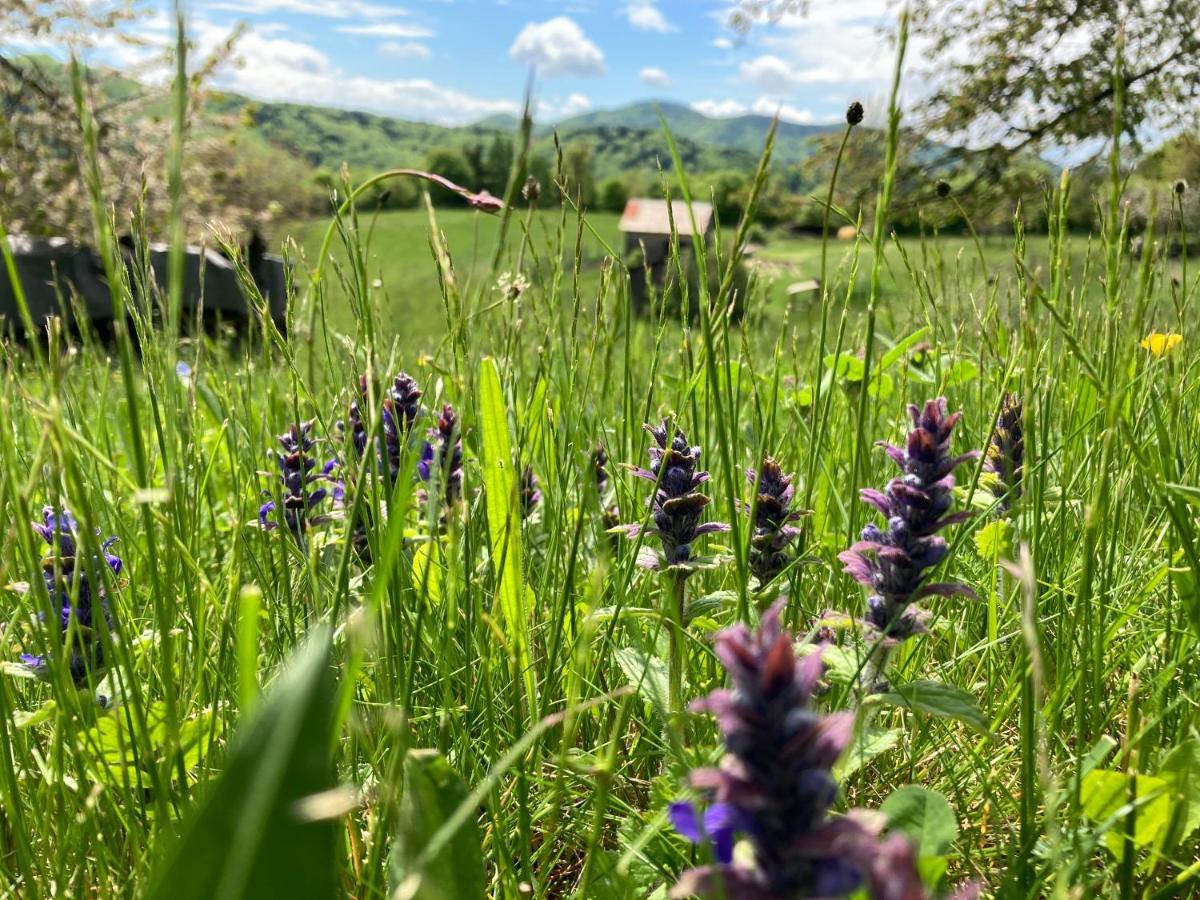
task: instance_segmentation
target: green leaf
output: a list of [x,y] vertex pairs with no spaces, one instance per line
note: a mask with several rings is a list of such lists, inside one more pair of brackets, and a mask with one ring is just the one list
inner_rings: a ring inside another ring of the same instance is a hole
[[879,368],[885,370],[894,364],[904,356],[910,348],[919,343],[928,334],[929,326],[923,326],[898,342],[880,359]]
[[468,796],[467,785],[437,750],[415,750],[408,753],[404,762],[404,792],[400,807],[398,828],[392,847],[390,866],[396,895],[416,900],[449,900],[486,897],[486,885],[480,833],[473,817],[464,821],[430,859],[424,859],[423,854],[427,844]]
[[659,713],[665,716],[669,710],[668,673],[662,660],[648,655],[628,646],[615,649],[614,658],[631,685],[636,688],[643,698],[651,703]]
[[835,683],[846,684],[855,683],[866,660],[837,645],[829,644],[820,645],[808,643],[796,644],[795,651],[798,656],[805,657],[820,652],[824,670],[823,678]]
[[[1132,808],[1130,804],[1131,775],[1119,771],[1096,769],[1085,778],[1082,785],[1081,796],[1084,814],[1104,829],[1104,843],[1116,857],[1122,856],[1126,835],[1127,816]],[[1170,821],[1172,804],[1166,781],[1162,778],[1139,774],[1136,779],[1136,820],[1134,825],[1133,842],[1137,848],[1143,848],[1160,838]]]
[[906,834],[913,843],[919,858],[942,856],[949,851],[957,835],[957,822],[953,809],[941,793],[916,785],[908,785],[898,789],[885,800],[880,809],[888,818],[889,826]]
[[890,397],[894,394],[895,388],[893,379],[883,371],[876,371],[872,376],[871,383],[868,388],[868,395],[881,399],[886,399]]
[[736,592],[723,590],[687,600],[684,618],[685,623],[690,623],[695,617],[710,615],[730,606],[737,600]]
[[331,750],[333,743],[335,680],[330,658],[331,638],[329,629],[323,626],[310,637],[235,736],[224,768],[199,806],[186,818],[179,841],[158,855],[161,861],[152,880],[149,900],[240,900],[272,896],[322,898],[335,896],[337,839],[334,821],[300,817],[297,807],[305,799],[331,790],[335,786]]
[[879,696],[881,702],[895,706],[923,712],[942,718],[954,719],[963,723],[982,734],[990,734],[987,720],[980,708],[975,697],[962,689],[954,686],[930,680],[921,680],[902,685],[895,685],[890,692]]
[[833,377],[853,382],[861,381],[865,373],[865,365],[863,361],[853,354],[848,352],[843,352],[836,355],[827,355],[824,359],[825,366],[830,369]]
[[996,519],[979,529],[975,534],[974,539],[977,552],[981,558],[993,563],[1002,558],[1009,558],[1013,557],[1012,548],[1012,526],[1010,521],[1006,519]]
[[1175,804],[1179,807],[1179,829],[1176,840],[1181,842],[1200,826],[1200,740],[1194,737],[1186,740],[1171,750],[1164,759],[1158,775],[1170,786]]
[[441,538],[419,544],[413,554],[412,563],[412,574],[413,584],[419,594],[435,605],[441,602],[443,594],[442,587],[445,564]]
[[948,387],[962,384],[977,379],[980,371],[977,364],[968,359],[956,359],[948,368],[945,373],[945,386]]
[[515,649],[519,667],[524,674],[526,694],[535,709],[536,690],[530,660],[522,566],[521,525],[518,478],[513,462],[507,412],[497,365],[493,358],[487,357],[481,361],[479,391],[483,453],[483,469],[487,516],[493,564],[498,566],[498,596],[506,632]]
[[872,760],[898,745],[901,734],[896,728],[887,730],[871,728],[865,734],[856,736],[833,769],[836,780],[840,782],[854,774]]

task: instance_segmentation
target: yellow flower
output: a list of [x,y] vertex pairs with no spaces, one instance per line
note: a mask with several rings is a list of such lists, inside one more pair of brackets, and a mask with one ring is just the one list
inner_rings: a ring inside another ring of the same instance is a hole
[[1166,333],[1152,332],[1140,342],[1140,346],[1148,350],[1156,357],[1162,357],[1173,351],[1183,340],[1182,335],[1177,333]]

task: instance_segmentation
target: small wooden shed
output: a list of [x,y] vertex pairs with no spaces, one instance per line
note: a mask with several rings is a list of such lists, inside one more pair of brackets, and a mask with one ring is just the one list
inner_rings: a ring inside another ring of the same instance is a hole
[[679,238],[681,256],[693,254],[692,214],[696,228],[703,237],[704,247],[708,247],[715,221],[712,204],[705,202],[692,202],[690,216],[687,202],[680,200],[672,201],[669,208],[666,200],[647,198],[632,198],[627,203],[618,228],[625,235],[625,254],[631,277],[634,302],[639,304],[646,299],[647,279],[656,288],[661,288],[667,276],[672,224]]

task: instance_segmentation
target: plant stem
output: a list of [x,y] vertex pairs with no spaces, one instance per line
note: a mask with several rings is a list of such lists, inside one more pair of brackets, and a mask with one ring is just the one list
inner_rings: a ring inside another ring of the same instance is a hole
[[683,711],[682,692],[682,683],[685,635],[684,612],[686,593],[686,573],[671,571],[667,575],[668,596],[667,600],[670,619],[669,636],[669,660],[668,664],[669,692],[668,702],[672,716]]

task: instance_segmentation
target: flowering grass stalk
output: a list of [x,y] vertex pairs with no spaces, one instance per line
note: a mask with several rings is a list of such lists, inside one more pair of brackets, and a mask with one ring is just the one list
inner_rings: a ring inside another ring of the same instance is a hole
[[945,398],[928,401],[923,408],[909,406],[913,427],[903,448],[882,443],[891,459],[899,466],[902,476],[892,479],[885,491],[862,489],[861,498],[887,518],[884,529],[871,522],[862,529],[861,540],[839,556],[846,572],[870,590],[865,620],[875,639],[871,663],[864,672],[864,681],[872,690],[885,669],[888,650],[900,641],[923,631],[929,615],[914,604],[929,595],[974,595],[970,588],[959,582],[926,583],[929,571],[942,561],[950,549],[940,531],[971,516],[969,511],[950,513],[955,467],[978,456],[977,450],[953,457],[950,448],[953,429],[962,414],[947,414]]

